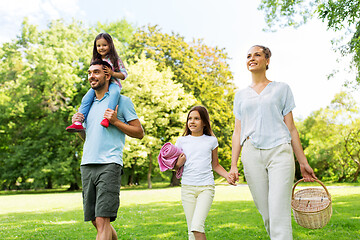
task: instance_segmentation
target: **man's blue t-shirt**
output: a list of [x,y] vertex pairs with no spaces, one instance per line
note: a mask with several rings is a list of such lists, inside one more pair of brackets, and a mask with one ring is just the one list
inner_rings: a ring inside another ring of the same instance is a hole
[[[115,163],[123,165],[122,154],[123,156],[123,148],[125,144],[125,134],[117,128],[111,124],[108,128],[103,127],[100,123],[102,121],[105,111],[108,107],[109,101],[109,93],[108,91],[101,100],[95,98],[93,102],[86,120],[84,124],[86,128],[86,137],[83,149],[83,153],[81,165],[92,164],[102,164]],[[118,109],[117,116],[122,122],[126,123],[133,120],[138,119],[134,106],[130,98],[121,95],[118,102]]]

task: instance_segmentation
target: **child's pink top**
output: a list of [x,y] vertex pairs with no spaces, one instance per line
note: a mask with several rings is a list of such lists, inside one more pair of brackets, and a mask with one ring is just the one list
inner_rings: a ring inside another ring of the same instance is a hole
[[[121,59],[119,57],[117,63],[118,64],[120,72],[125,76],[124,81],[127,78],[128,74],[124,65]],[[113,72],[115,68],[114,67],[109,57],[107,55],[103,60],[107,62],[111,65]],[[112,80],[118,85],[121,89],[122,87],[120,80],[116,78],[112,77],[111,80]]]

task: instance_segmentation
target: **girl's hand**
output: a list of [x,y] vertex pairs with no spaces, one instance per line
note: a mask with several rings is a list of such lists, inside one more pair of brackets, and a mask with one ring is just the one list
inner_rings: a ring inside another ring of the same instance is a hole
[[185,164],[186,160],[186,155],[183,153],[181,153],[178,158],[176,163],[174,167],[175,170],[177,170]]
[[104,66],[103,69],[105,73],[106,74],[110,74],[108,75],[113,76],[114,72],[112,69],[106,66]]
[[178,158],[176,166],[177,165],[180,167],[184,165],[186,161],[186,155],[183,153],[181,153]]
[[313,182],[315,178],[316,179],[318,178],[315,175],[313,170],[308,163],[304,164],[300,164],[300,168],[302,176],[303,177],[305,182]]

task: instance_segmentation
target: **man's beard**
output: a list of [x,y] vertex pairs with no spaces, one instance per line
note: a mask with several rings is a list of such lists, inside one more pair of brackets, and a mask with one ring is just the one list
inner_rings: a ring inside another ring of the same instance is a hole
[[99,80],[97,85],[91,88],[94,90],[98,90],[104,87],[106,82],[106,81],[104,78],[103,81]]

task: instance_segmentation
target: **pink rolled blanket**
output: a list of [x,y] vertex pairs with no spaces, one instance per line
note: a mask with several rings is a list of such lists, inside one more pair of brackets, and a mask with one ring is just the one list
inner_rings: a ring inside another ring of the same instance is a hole
[[[160,169],[162,172],[167,170],[170,169],[174,169],[174,167],[179,156],[182,152],[182,150],[169,142],[166,142],[162,147],[158,156],[158,161]],[[176,176],[179,180],[181,178],[183,171],[183,166],[182,166],[177,170],[176,175]]]

